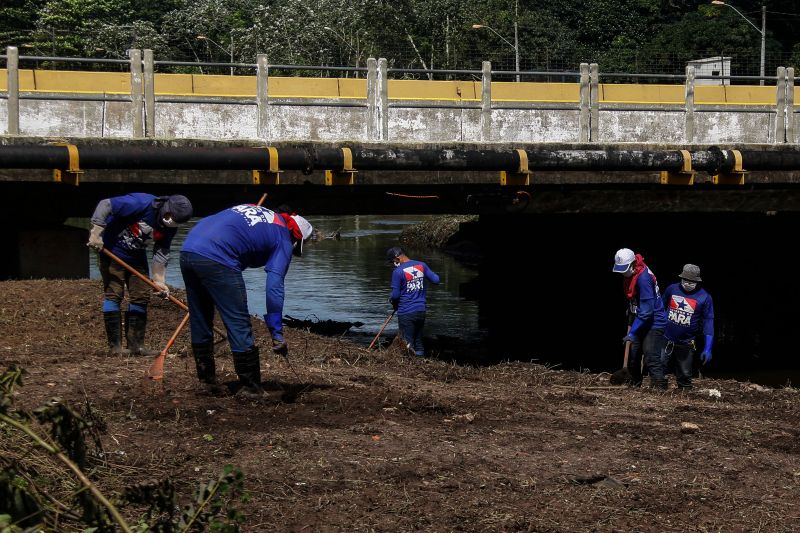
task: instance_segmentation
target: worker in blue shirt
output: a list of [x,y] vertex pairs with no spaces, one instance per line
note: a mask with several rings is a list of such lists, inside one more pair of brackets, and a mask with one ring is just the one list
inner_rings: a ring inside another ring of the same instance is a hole
[[[165,279],[171,243],[180,224],[190,219],[193,212],[191,203],[185,196],[179,195],[157,197],[147,193],[131,193],[126,195],[103,199],[97,205],[91,219],[92,226],[87,246],[99,252],[105,248],[145,276],[152,274],[152,280],[161,290],[162,296],[167,296],[169,292]],[[110,352],[119,355],[157,355],[157,351],[148,350],[144,346],[148,304],[152,290],[150,286],[104,254],[100,254],[98,263],[104,290],[103,314]],[[128,290],[128,305],[125,320],[125,327],[128,349],[123,348],[121,340],[121,306],[126,286]],[[146,247],[153,242],[152,264],[149,273]]]
[[440,277],[423,262],[410,259],[401,247],[395,246],[387,250],[387,264],[394,266],[392,276],[390,301],[398,316],[398,322],[401,338],[406,342],[407,348],[417,356],[421,357],[425,355],[423,340],[423,331],[426,315],[426,280],[437,285],[440,281]]
[[623,248],[617,251],[612,271],[623,274],[623,286],[629,305],[629,313],[633,318],[629,332],[623,339],[623,343],[631,342],[631,347],[628,368],[635,386],[641,385],[642,381],[641,359],[643,354],[645,364],[650,375],[650,387],[665,389],[667,385],[662,360],[662,355],[665,344],[664,331],[667,325],[665,309],[660,295],[656,277],[645,263],[643,257],[627,248]]
[[700,356],[701,363],[706,364],[711,361],[714,336],[714,311],[712,296],[698,284],[702,281],[699,267],[692,264],[685,264],[679,277],[681,282],[670,285],[664,292],[663,301],[667,311],[667,325],[665,331],[666,344],[663,359],[665,366],[671,359],[675,364],[676,381],[679,388],[689,390],[692,386],[693,363],[696,351],[695,338],[702,333],[704,338],[703,349]]
[[264,319],[271,335],[273,353],[288,356],[288,346],[283,335],[284,279],[288,271],[292,256],[302,256],[303,241],[311,236],[313,228],[307,220],[293,213],[278,213],[260,206],[245,204],[235,206],[202,219],[189,232],[181,250],[181,270],[185,284],[190,315],[191,342],[198,377],[210,393],[217,394],[221,392],[217,385],[213,347],[213,327],[214,307],[218,310],[226,329],[235,369],[242,387],[239,393],[242,397],[260,400],[267,398],[261,383],[259,350],[254,341],[242,271],[247,268],[263,267],[266,273],[266,312]]

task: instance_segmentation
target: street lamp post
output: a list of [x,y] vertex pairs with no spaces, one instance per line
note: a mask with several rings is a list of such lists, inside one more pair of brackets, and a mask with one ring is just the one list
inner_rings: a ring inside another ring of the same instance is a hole
[[761,14],[762,12],[761,29],[760,29],[748,18],[732,5],[720,0],[712,0],[711,3],[715,5],[723,5],[732,9],[749,23],[761,36],[760,63],[760,85],[764,86],[765,64],[765,45],[766,23],[766,6],[762,5]]
[[[210,42],[216,46],[223,51],[230,54],[230,62],[233,63],[234,61],[234,49],[233,34],[231,31],[230,37],[231,41],[229,50],[210,38],[204,35],[197,35],[196,39]],[[233,76],[234,74],[234,68],[232,65],[230,68],[230,75]]]
[[518,42],[518,36],[517,23],[515,19],[514,26],[514,37],[515,43],[513,44],[505,38],[493,28],[487,25],[479,24],[473,24],[472,29],[480,29],[484,28],[489,30],[514,49],[515,53],[515,59],[516,81],[520,83],[520,77],[519,73],[520,69],[520,58]]

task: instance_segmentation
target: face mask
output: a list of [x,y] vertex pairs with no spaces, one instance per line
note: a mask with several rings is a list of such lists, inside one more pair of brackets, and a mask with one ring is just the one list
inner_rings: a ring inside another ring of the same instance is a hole
[[626,271],[623,272],[623,276],[626,278],[628,278],[632,277],[634,273],[634,269],[633,264],[631,264]]
[[178,227],[178,223],[173,220],[171,216],[169,217],[162,218],[161,222],[163,226],[170,228],[174,228]]
[[688,292],[690,292],[696,289],[697,285],[697,283],[692,281],[682,280],[681,285],[684,290]]
[[399,260],[395,260],[393,263],[393,264],[395,267],[399,267],[401,263]]

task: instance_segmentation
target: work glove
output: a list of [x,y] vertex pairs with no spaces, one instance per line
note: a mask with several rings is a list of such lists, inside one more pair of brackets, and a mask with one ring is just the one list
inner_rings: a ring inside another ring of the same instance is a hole
[[391,304],[394,311],[397,311],[399,306],[399,299],[394,299],[390,297],[388,301]]
[[637,342],[638,339],[633,335],[629,334],[622,338],[623,345],[629,342],[633,343]]
[[701,361],[703,365],[704,365],[710,362],[712,358],[712,353],[709,351],[703,351],[700,356]]
[[154,261],[151,266],[152,280],[157,287],[159,288],[158,295],[167,300],[169,296],[169,289],[165,282],[166,268],[166,264]]
[[89,241],[87,242],[87,246],[99,252],[103,249],[104,245],[102,237],[105,228],[94,223],[90,231]]

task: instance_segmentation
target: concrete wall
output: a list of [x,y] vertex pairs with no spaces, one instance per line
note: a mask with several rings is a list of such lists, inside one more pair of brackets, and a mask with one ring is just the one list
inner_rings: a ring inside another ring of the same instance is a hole
[[258,76],[219,76],[184,74],[155,74],[145,60],[143,78],[141,64],[131,62],[131,73],[35,71],[15,69],[0,70],[0,88],[8,97],[0,100],[0,133],[48,137],[134,137],[221,139],[226,140],[364,142],[467,142],[732,143],[794,143],[799,141],[793,127],[795,90],[793,70],[780,68],[776,86],[694,86],[693,70],[687,69],[686,84],[601,84],[596,65],[582,65],[577,83],[492,82],[491,67],[485,62],[481,81],[389,80],[385,60],[370,60],[368,78],[293,78],[268,76],[268,66],[259,66]]

